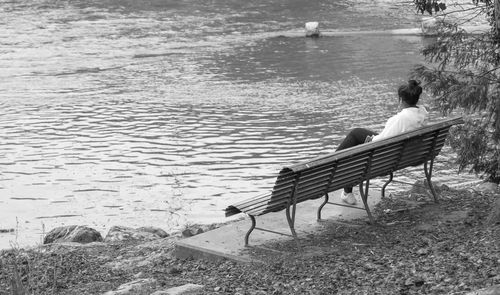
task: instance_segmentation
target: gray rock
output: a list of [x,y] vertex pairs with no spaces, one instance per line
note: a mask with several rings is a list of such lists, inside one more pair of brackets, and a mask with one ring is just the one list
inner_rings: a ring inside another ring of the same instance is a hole
[[499,185],[495,183],[489,182],[485,182],[476,186],[476,190],[481,192],[486,193],[494,194],[498,192],[499,190]]
[[149,226],[151,227],[143,227],[137,228],[138,231],[147,232],[154,234],[161,238],[164,238],[169,237],[169,234],[162,229],[161,228],[153,227]]
[[192,227],[194,228],[187,228],[182,231],[182,237],[186,238],[187,237],[191,237],[202,233],[205,231],[201,228],[196,228]]
[[467,293],[465,294],[468,295],[496,295],[500,294],[500,285],[496,285],[489,287]]
[[52,230],[45,236],[43,244],[59,243],[68,242],[84,243],[99,242],[104,241],[100,233],[94,229],[85,226],[72,225],[66,226],[58,227]]
[[177,295],[188,294],[192,292],[198,291],[204,288],[204,286],[203,285],[193,284],[184,284],[186,285],[171,288],[166,290],[161,291],[157,291],[151,294],[152,295]]
[[132,281],[121,285],[115,290],[104,293],[104,295],[131,295],[140,293],[141,291],[142,290],[156,284],[156,280],[152,279],[137,279],[139,280]]
[[128,227],[120,226],[113,226],[109,231],[104,240],[105,242],[128,241],[150,241],[162,238],[166,235],[169,236],[164,231],[160,229],[148,228],[140,228],[136,229]]
[[204,233],[205,232],[218,228],[225,224],[221,223],[223,224],[210,224],[206,225],[198,224],[194,224],[187,227],[181,232],[182,237],[186,238],[189,237]]

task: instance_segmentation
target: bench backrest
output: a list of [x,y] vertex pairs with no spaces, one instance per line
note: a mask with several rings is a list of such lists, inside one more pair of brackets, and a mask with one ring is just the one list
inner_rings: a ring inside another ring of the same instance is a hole
[[226,217],[241,212],[245,212],[252,215],[261,215],[266,213],[280,211],[291,205],[292,198],[297,198],[297,203],[304,201],[321,197],[329,192],[349,186],[354,186],[369,179],[390,174],[391,172],[411,166],[420,165],[438,155],[445,142],[450,127],[463,122],[462,118],[455,118],[446,120],[389,138],[356,146],[287,167],[283,168],[279,173],[271,194],[266,195],[231,206],[226,209]]

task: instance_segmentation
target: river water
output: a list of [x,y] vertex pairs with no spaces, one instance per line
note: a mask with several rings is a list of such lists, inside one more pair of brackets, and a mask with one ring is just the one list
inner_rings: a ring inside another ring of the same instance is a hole
[[[14,244],[27,245],[39,242],[43,233],[57,226],[73,224],[88,225],[104,233],[111,225],[142,226],[150,225],[173,231],[193,223],[224,222],[223,210],[228,204],[270,190],[277,172],[283,165],[331,152],[351,127],[364,126],[379,129],[396,108],[396,87],[407,80],[408,68],[421,60],[419,51],[426,41],[423,37],[385,34],[367,34],[359,32],[416,27],[419,20],[412,9],[397,1],[355,0],[325,1],[269,0],[265,1],[222,0],[0,0],[0,229],[17,229],[12,233],[0,233],[0,248]],[[303,28],[306,21],[319,21],[325,36],[317,39],[303,38]],[[435,172],[435,176],[461,181],[449,167],[447,156]],[[430,97],[423,95],[423,104],[430,105]]]

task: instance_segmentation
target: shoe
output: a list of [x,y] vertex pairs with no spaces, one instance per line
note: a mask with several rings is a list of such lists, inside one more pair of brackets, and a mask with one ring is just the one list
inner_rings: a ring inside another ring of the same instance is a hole
[[344,203],[346,203],[350,205],[355,205],[357,202],[355,197],[353,193],[346,193],[343,191],[342,190],[341,199]]

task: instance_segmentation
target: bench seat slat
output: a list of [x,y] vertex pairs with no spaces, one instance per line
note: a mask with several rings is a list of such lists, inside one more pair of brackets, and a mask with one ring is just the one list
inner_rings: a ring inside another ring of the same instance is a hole
[[[394,166],[394,162],[388,161],[389,162],[379,164],[378,162],[376,166],[374,166],[378,168],[373,168],[370,172],[369,177],[363,177],[358,180],[355,184],[359,184],[361,181],[365,181],[365,180],[377,177],[385,176],[389,174],[393,171],[396,170]],[[342,178],[336,178],[332,183],[330,186],[329,191],[335,190],[337,189],[345,187],[343,186],[348,186],[349,181],[346,181],[346,179],[353,179],[349,177],[344,177]]]
[[279,211],[286,208],[286,206],[288,203],[289,195],[281,195],[273,198],[264,203],[259,203],[249,207],[246,207],[244,212],[249,214],[258,215],[269,212]]
[[325,191],[327,188],[328,184],[328,180],[326,180],[320,183],[309,183],[296,188],[298,192],[300,196],[301,195],[307,192],[314,191],[315,191],[323,195],[324,195]]
[[381,159],[374,159],[371,164],[372,167],[371,170],[372,171],[377,168],[381,166],[391,166],[395,167],[396,166],[398,161],[399,161],[399,157],[392,156],[394,157],[388,157]]
[[[404,153],[401,158],[400,162],[397,167],[402,167],[405,163],[414,161],[415,160],[425,161],[426,160],[432,156],[437,154],[438,153],[433,153],[433,151],[424,149],[413,149]],[[439,149],[440,151],[440,147],[438,147]]]
[[257,215],[264,213],[271,212],[275,212],[286,208],[286,206],[289,202],[290,198],[290,195],[282,195],[278,196],[275,196],[271,199],[270,199],[268,203],[264,204],[260,204],[251,208],[255,213]]
[[241,212],[247,212],[257,209],[255,208],[274,206],[278,203],[286,203],[289,196],[293,188],[293,183],[291,183],[286,187],[282,187],[278,190],[273,191],[272,194],[267,194],[257,198],[249,199],[243,201],[232,206],[228,213],[226,209],[226,216],[234,215],[237,210]]
[[255,203],[266,202],[264,201],[268,200],[271,194],[264,194],[261,196],[250,199],[247,199],[233,205],[232,206],[239,208],[244,208],[250,206]]
[[297,187],[299,189],[305,186],[315,185],[319,185],[326,184],[330,178],[331,173],[320,176],[318,176],[314,178],[309,178],[306,180],[302,180],[298,182]]
[[347,178],[358,178],[362,175],[364,174],[364,169],[357,169],[359,170],[350,171],[340,174],[336,174],[335,177],[332,182],[337,182]]
[[[343,160],[337,161],[336,175],[343,173],[344,171],[353,169],[353,167],[357,167],[361,169],[364,169],[368,160],[369,155],[354,158],[350,158]],[[401,149],[402,145],[398,143],[397,145],[391,146],[387,149],[381,150],[381,153],[386,153],[387,155],[394,156],[393,153]],[[327,166],[322,166],[322,170],[316,173],[322,173],[329,174],[334,164],[331,164]],[[301,178],[305,178],[309,177],[309,173],[304,175],[304,172]],[[315,174],[312,171],[311,174]],[[308,171],[307,169],[303,172]]]
[[335,167],[332,165],[328,167],[325,167],[325,169],[319,171],[315,171],[312,173],[307,173],[310,171],[305,170],[305,171],[301,173],[301,176],[299,180],[299,183],[310,181],[318,178],[327,177],[332,173],[332,169]]
[[238,204],[232,205],[239,210],[243,211],[248,210],[251,208],[255,208],[259,206],[267,206],[271,202],[269,201],[275,199],[273,200],[285,199],[289,196],[290,192],[284,191],[280,194],[277,194],[273,193],[272,195],[268,194],[269,195],[265,195],[265,198],[260,198],[255,200],[251,200],[247,202],[243,202]]
[[309,200],[314,200],[324,196],[324,193],[321,193],[313,191],[307,191],[300,195],[298,202],[301,202]]
[[277,194],[275,195],[280,194],[284,192],[291,192],[293,188],[294,184],[295,183],[290,183],[289,185],[285,186],[281,186],[277,189],[273,190],[273,195],[275,194]]
[[[363,170],[366,166],[367,159],[356,159],[355,161],[344,163],[339,163],[335,170],[335,175],[341,174],[351,170]],[[318,172],[310,174],[308,170],[301,171],[301,176],[299,181],[299,185],[305,182],[313,181],[319,178],[325,177],[329,176],[332,171],[333,165],[324,168],[328,168]]]
[[290,189],[291,188],[295,185],[295,181],[293,179],[292,181],[288,181],[284,183],[276,183],[273,190],[275,192],[277,192]]

